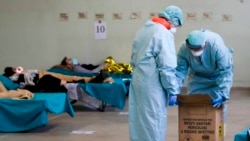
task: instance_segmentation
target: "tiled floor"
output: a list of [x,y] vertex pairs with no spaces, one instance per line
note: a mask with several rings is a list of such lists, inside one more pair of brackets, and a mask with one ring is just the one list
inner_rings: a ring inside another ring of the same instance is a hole
[[[23,133],[0,133],[0,141],[46,141],[111,141],[129,141],[128,124],[127,106],[123,111],[119,110],[108,107],[107,112],[101,112],[91,111],[84,109],[81,105],[77,103],[74,107],[76,113],[74,118],[71,118],[68,114],[56,115],[50,115],[49,121],[48,125],[44,127],[38,128],[29,132]],[[249,126],[250,126],[250,89],[243,88],[236,88],[232,90],[231,99],[229,106],[227,128],[227,133],[224,141],[233,141],[234,135]],[[168,117],[168,122],[167,141],[178,141],[178,131],[177,106],[169,108]]]

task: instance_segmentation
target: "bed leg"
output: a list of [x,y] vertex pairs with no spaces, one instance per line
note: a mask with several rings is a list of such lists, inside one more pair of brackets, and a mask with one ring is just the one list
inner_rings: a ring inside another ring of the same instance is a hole
[[101,110],[99,111],[104,112],[107,104],[104,102],[102,102],[101,109]]

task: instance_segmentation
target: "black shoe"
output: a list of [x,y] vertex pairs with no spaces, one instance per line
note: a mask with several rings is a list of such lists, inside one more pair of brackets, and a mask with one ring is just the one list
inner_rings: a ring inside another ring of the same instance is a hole
[[106,111],[102,108],[97,108],[98,111],[102,112]]
[[78,101],[76,100],[72,100],[70,103],[73,105],[74,104]]

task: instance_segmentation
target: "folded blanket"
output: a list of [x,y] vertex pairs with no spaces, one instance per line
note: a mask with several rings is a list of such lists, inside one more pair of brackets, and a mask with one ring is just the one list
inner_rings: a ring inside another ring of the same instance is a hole
[[6,89],[0,81],[0,98],[4,98],[19,99],[32,99],[34,98],[34,94],[27,90],[21,89],[7,91]]

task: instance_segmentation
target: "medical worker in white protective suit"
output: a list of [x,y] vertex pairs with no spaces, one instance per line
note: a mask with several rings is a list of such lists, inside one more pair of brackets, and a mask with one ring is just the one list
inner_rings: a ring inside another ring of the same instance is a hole
[[[215,108],[219,108],[225,101],[230,99],[230,90],[232,86],[233,80],[233,61],[232,54],[233,50],[231,48],[227,48],[221,36],[214,32],[207,30],[202,29],[200,30],[195,30],[189,33],[185,42],[181,46],[178,52],[177,59],[177,77],[179,78],[181,87],[187,75],[187,94],[208,94],[212,98],[211,103]],[[226,123],[227,104],[224,104],[224,110],[223,108],[224,116],[224,122]]]
[[180,27],[183,23],[183,12],[179,7],[173,6],[169,6],[159,13],[158,17],[154,17],[145,23],[145,24],[137,33],[134,40],[131,58],[131,63],[133,70],[129,94],[129,123],[130,141],[165,141],[167,125],[167,105],[175,105],[178,89],[175,71],[177,65],[176,50],[175,52],[174,33],[176,32],[176,28]]

